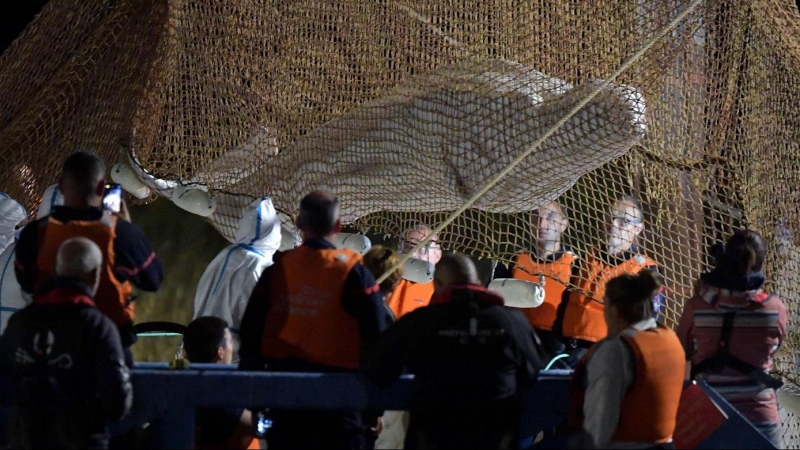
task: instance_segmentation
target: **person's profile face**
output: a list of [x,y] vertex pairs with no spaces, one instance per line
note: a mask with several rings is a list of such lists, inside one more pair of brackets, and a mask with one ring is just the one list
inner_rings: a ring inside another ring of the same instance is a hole
[[231,364],[233,360],[233,341],[232,336],[230,330],[226,328],[224,334],[222,358],[220,361],[220,364]]

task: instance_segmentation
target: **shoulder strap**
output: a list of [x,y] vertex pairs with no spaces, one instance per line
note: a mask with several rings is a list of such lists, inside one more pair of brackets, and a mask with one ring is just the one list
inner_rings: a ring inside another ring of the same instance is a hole
[[783,385],[782,381],[767,374],[762,370],[730,354],[729,345],[736,313],[736,311],[732,311],[724,314],[723,324],[717,350],[713,356],[692,367],[692,379],[697,374],[707,372],[718,372],[724,367],[729,367],[739,372],[750,376],[764,385],[773,389],[778,389]]

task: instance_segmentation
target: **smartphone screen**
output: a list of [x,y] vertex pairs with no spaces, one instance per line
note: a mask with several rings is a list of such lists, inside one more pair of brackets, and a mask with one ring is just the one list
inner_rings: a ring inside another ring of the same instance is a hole
[[113,213],[118,213],[120,212],[122,197],[122,189],[120,185],[116,184],[107,184],[105,188],[105,194],[103,200],[104,208]]

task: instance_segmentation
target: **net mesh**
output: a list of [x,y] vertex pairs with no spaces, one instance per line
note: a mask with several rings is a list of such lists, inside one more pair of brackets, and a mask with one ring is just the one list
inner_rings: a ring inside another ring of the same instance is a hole
[[[232,239],[243,207],[255,196],[269,195],[286,218],[294,216],[300,196],[317,187],[339,194],[345,221],[359,230],[399,235],[411,221],[445,226],[438,239],[446,249],[507,262],[531,241],[530,210],[558,197],[572,220],[564,240],[579,254],[600,242],[613,198],[626,193],[643,200],[645,227],[638,244],[657,263],[669,284],[667,320],[674,325],[699,273],[708,268],[707,246],[745,224],[760,231],[768,241],[768,288],[784,297],[790,311],[789,330],[778,358],[777,372],[797,383],[800,345],[797,281],[800,265],[799,153],[800,17],[794,3],[784,0],[691,1],[467,0],[343,0],[329,1],[53,0],[0,58],[0,161],[7,172],[4,190],[34,212],[44,187],[55,181],[63,157],[77,148],[95,151],[110,163],[129,160],[158,195],[170,196],[179,183],[206,189],[218,203],[209,219],[223,235]],[[797,446],[800,436],[795,416],[784,426],[784,444]],[[493,185],[491,180],[522,153],[530,153]],[[471,206],[453,218],[450,214],[484,190]],[[595,90],[598,94],[570,117],[568,113]],[[606,86],[601,85],[626,62],[633,63]]]

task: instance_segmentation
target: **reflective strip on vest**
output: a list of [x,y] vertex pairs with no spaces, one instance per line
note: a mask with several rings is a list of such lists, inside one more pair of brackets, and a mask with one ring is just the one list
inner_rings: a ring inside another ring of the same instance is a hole
[[524,308],[520,309],[534,328],[551,331],[556,318],[557,309],[562,299],[563,294],[569,284],[573,265],[576,258],[574,254],[565,251],[557,260],[545,262],[534,261],[529,252],[523,252],[516,255],[512,277],[540,284],[540,275],[545,277],[544,289],[545,293],[544,303],[535,308]]
[[433,282],[423,283],[415,283],[411,281],[403,279],[394,290],[387,301],[387,305],[392,311],[397,319],[406,314],[413,311],[418,308],[428,305],[435,289]]
[[268,359],[294,359],[316,364],[351,370],[358,370],[360,354],[360,333],[358,322],[343,309],[342,297],[346,280],[352,268],[362,260],[360,254],[347,249],[314,249],[307,246],[301,246],[285,253],[272,269],[270,305],[266,320],[262,344],[262,355]]
[[[672,330],[661,325],[647,331],[625,330],[620,336],[629,344],[636,363],[635,377],[628,392],[620,405],[620,416],[617,428],[612,437],[614,442],[663,443],[671,441],[676,424],[676,417],[683,388],[685,373],[685,353],[677,336]],[[582,429],[583,409],[588,362],[592,354],[590,350],[579,364],[573,376],[570,418],[570,425],[576,429]]]
[[646,267],[655,267],[656,263],[644,256],[637,255],[618,265],[614,266],[607,265],[599,259],[598,250],[595,249],[587,255],[586,261],[581,264],[579,276],[575,283],[577,287],[570,294],[563,321],[562,330],[564,337],[596,342],[606,337],[608,333],[603,311],[604,307],[603,299],[605,294],[605,286],[608,281],[620,275],[627,274],[635,275]]
[[57,253],[62,243],[71,238],[78,237],[84,237],[97,244],[103,255],[103,270],[101,271],[100,282],[94,301],[98,309],[111,319],[119,327],[132,325],[134,314],[134,307],[131,301],[132,287],[128,281],[120,282],[114,274],[115,258],[114,246],[115,238],[116,217],[104,215],[101,220],[89,221],[78,221],[60,222],[51,216],[40,232],[38,243],[37,268],[38,276],[34,292],[38,292],[41,285],[49,278],[55,275]]

